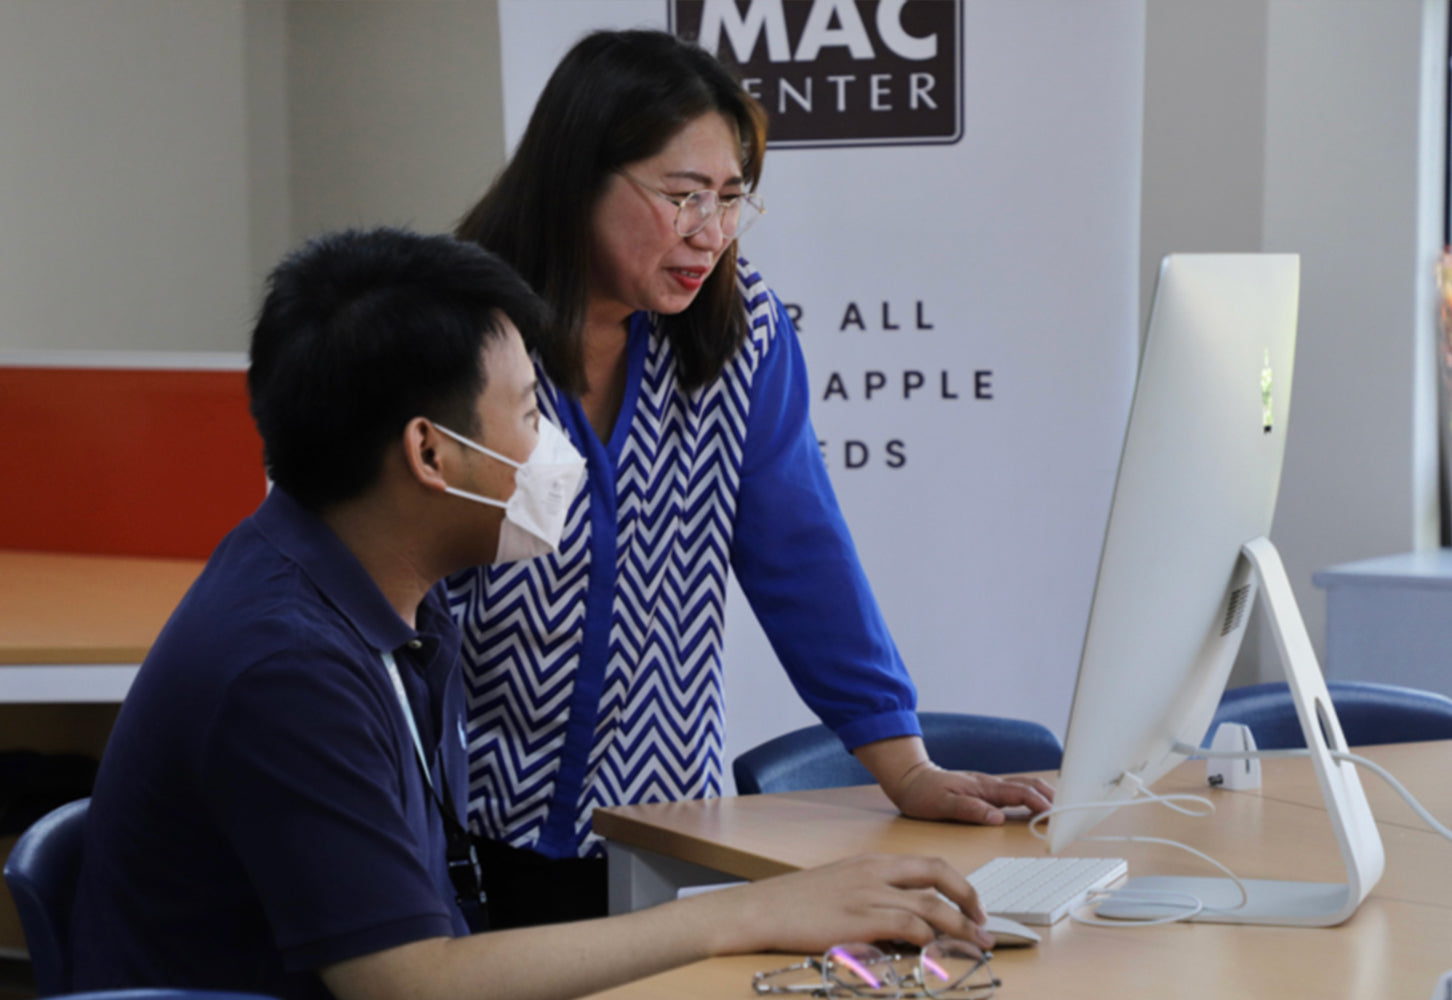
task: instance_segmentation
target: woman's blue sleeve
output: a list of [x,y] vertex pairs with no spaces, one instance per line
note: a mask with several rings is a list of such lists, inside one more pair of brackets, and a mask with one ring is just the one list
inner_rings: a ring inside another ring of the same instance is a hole
[[753,382],[732,548],[732,567],[762,627],[800,696],[850,749],[877,740],[920,733],[915,711],[916,693],[868,583],[833,490],[809,415],[810,388],[797,334],[779,301],[773,297],[778,330],[767,346]]

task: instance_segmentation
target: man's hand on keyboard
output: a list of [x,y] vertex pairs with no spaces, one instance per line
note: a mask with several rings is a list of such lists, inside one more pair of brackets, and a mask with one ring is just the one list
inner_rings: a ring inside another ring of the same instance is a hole
[[1052,805],[1053,788],[1041,779],[1026,777],[1000,777],[971,772],[944,771],[930,762],[924,761],[909,770],[894,789],[883,787],[903,814],[913,818],[929,820],[945,820],[986,825],[1001,825],[1005,820],[1004,807],[1025,807],[1032,815],[1045,811]]

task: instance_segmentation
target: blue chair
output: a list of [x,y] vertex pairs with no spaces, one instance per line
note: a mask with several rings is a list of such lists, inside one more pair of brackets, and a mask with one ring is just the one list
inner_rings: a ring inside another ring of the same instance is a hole
[[130,990],[91,990],[86,993],[65,993],[65,1000],[274,1000],[259,993],[232,993],[226,990],[176,990],[170,987],[137,987]]
[[41,817],[25,831],[14,846],[4,868],[4,876],[16,904],[31,960],[36,989],[42,997],[67,992],[71,984],[70,920],[82,858],[85,821],[90,799],[86,798],[67,803]]
[[[980,715],[924,712],[919,714],[925,744],[932,759],[943,768],[999,774],[1058,769],[1062,758],[1062,745],[1054,732],[1036,722]],[[828,727],[817,724],[776,737],[738,756],[733,763],[733,772],[739,794],[754,794],[874,784],[873,775],[849,753]]]
[[[1329,681],[1326,685],[1348,746],[1452,739],[1452,698],[1422,690],[1364,681]],[[1269,749],[1304,748],[1304,736],[1287,684],[1280,682],[1234,688],[1225,692],[1206,737],[1206,746],[1221,722],[1236,722],[1250,726],[1258,748]]]

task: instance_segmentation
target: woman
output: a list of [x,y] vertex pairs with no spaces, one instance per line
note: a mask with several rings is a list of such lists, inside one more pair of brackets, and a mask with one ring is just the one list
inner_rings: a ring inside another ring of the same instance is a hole
[[514,158],[457,232],[508,259],[557,311],[552,330],[534,339],[541,411],[561,425],[587,460],[587,484],[573,505],[558,555],[505,567],[483,567],[451,580],[451,602],[466,631],[465,676],[470,688],[471,821],[484,838],[494,925],[584,916],[604,910],[604,864],[588,822],[593,807],[719,794],[722,735],[721,647],[727,574],[734,571],[798,691],[909,815],[997,823],[1002,804],[1047,809],[1048,786],[938,771],[918,738],[914,690],[868,586],[831,488],[807,411],[808,385],[796,334],[775,295],[736,251],[736,240],[762,211],[754,193],[765,152],[765,114],[712,56],[665,33],[630,31],[589,34],[566,55],[546,85]]

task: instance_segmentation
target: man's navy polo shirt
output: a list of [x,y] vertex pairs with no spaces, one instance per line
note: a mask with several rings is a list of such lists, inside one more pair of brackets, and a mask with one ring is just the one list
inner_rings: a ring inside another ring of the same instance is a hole
[[314,969],[420,939],[467,933],[447,879],[443,822],[421,773],[409,728],[380,652],[394,651],[437,782],[447,772],[455,804],[465,802],[467,764],[462,744],[462,687],[457,674],[459,637],[438,587],[419,608],[416,632],[403,622],[359,563],[323,521],[275,488],[265,502],[223,540],[159,637],[122,707],[102,763],[89,813],[83,869],[73,922],[76,989],[164,986],[242,990],[287,997],[328,996]]

